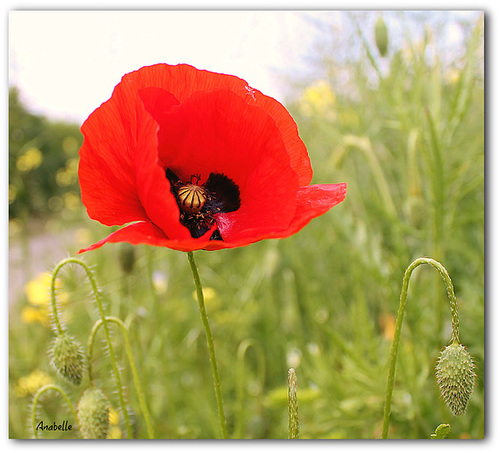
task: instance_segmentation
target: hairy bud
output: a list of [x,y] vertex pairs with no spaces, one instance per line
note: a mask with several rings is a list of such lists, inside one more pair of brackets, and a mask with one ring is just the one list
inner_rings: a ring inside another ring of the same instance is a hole
[[452,343],[442,351],[436,366],[436,377],[442,395],[446,403],[454,415],[461,415],[466,412],[473,389],[475,378],[474,366],[472,358],[463,345],[456,343]]
[[108,400],[104,393],[99,389],[91,388],[84,392],[78,404],[77,411],[77,418],[80,432],[84,439],[106,439],[108,434],[110,425],[109,418],[110,405]]
[[51,364],[58,374],[75,385],[79,385],[82,379],[84,371],[84,355],[80,346],[75,340],[74,338],[66,333],[62,333],[57,336],[52,343],[49,353],[51,360]]
[[388,30],[384,20],[380,15],[375,22],[375,37],[376,45],[380,54],[383,58],[387,53],[388,47]]

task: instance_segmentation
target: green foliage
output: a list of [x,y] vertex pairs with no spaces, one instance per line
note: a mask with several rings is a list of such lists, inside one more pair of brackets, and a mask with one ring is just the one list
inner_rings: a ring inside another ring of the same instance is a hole
[[78,150],[82,142],[82,136],[77,125],[51,121],[44,117],[30,113],[21,101],[19,91],[15,88],[10,88],[9,93],[9,215],[11,219],[16,218],[24,219],[29,216],[44,216],[55,213],[65,215],[76,210],[79,193],[77,181]]
[[435,433],[431,434],[431,439],[445,439],[448,435],[451,429],[450,425],[448,424],[441,424],[436,428]]
[[[449,438],[484,437],[484,150],[483,17],[474,24],[463,22],[464,43],[451,60],[440,50],[435,28],[421,28],[422,38],[412,38],[410,28],[402,42],[394,31],[397,17],[383,13],[391,43],[384,58],[377,53],[373,25],[377,16],[359,13],[344,18],[355,21],[352,32],[345,31],[341,45],[364,50],[341,58],[327,47],[316,56],[317,72],[326,76],[303,87],[289,106],[309,151],[314,171],[314,183],[347,182],[347,200],[290,238],[278,241],[266,241],[239,249],[196,253],[208,316],[213,330],[229,436],[241,438],[287,438],[287,369],[293,367],[297,372],[300,438],[378,438],[381,434],[388,359],[404,270],[417,257],[430,256],[444,264],[452,277],[459,305],[461,339],[474,359],[477,383],[465,414],[455,418],[440,398],[433,371],[441,349],[449,342],[451,321],[445,290],[438,274],[428,269],[418,269],[412,279],[399,352],[389,438],[427,438],[440,423],[453,425]],[[192,278],[183,252],[136,246],[132,267],[118,244],[109,244],[84,256],[96,271],[108,314],[122,318],[129,330],[130,339],[157,438],[211,438],[220,435],[205,338],[197,309]],[[18,389],[19,381],[39,369],[56,380],[45,351],[52,338],[48,326],[23,323],[22,311],[30,305],[23,296],[11,308],[10,335],[10,437],[29,437],[26,427],[30,397]],[[63,312],[68,313],[68,331],[83,345],[96,316],[78,273],[67,271],[61,278],[61,289],[71,294]],[[94,359],[95,373],[113,408],[119,408],[111,377],[109,358],[98,348]],[[115,334],[127,400],[136,414],[141,413],[126,358]],[[109,234],[109,229],[86,219],[77,225],[87,230],[86,242],[69,241],[68,254]],[[44,401],[44,419],[71,417],[57,404]],[[144,421],[137,417],[137,437],[147,438]],[[39,119],[29,115],[25,129],[39,127]],[[73,387],[67,390],[73,402],[79,399],[79,390]],[[63,163],[46,173],[51,179]],[[11,153],[19,153],[11,143]]]

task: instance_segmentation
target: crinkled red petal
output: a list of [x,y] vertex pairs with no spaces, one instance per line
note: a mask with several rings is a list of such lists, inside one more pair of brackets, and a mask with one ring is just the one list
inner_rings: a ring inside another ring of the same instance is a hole
[[[114,99],[102,105],[100,109],[96,110],[82,126],[84,141],[80,151],[80,160],[78,174],[82,197],[82,201],[86,207],[90,217],[108,225],[122,224],[134,221],[148,219],[137,192],[134,155],[136,147],[127,138],[129,134],[127,128],[123,122],[119,107]],[[154,121],[150,118],[150,123],[154,126]]]
[[162,230],[150,222],[138,222],[126,226],[112,233],[107,237],[88,247],[80,250],[78,253],[82,253],[99,248],[108,242],[112,243],[127,242],[133,245],[144,244],[155,246],[166,247],[186,252],[200,249],[199,245],[209,243],[209,239],[215,228],[215,226],[198,240],[191,237],[184,239],[169,239]]
[[[218,226],[225,241],[236,239],[241,232],[258,228],[279,231],[287,227],[295,213],[296,205],[296,194],[299,187],[297,175],[290,165],[290,159],[275,123],[261,108],[249,105],[228,89],[206,93],[196,93],[182,103],[161,114],[153,108],[151,112],[160,125],[159,138],[159,157],[165,168],[171,169],[181,180],[188,181],[193,174],[201,174],[201,181],[205,181],[211,173],[222,173],[231,179],[240,188],[241,207],[227,216],[225,221]],[[162,106],[157,101],[153,106]]]
[[308,153],[306,148],[298,133],[297,125],[284,106],[273,98],[265,95],[259,91],[248,86],[246,81],[235,76],[196,69],[192,66],[183,64],[173,66],[165,64],[157,64],[139,69],[124,76],[121,82],[142,87],[158,87],[172,94],[181,104],[195,92],[208,92],[225,88],[229,89],[243,99],[246,103],[259,107],[272,117],[278,128],[290,158],[291,166],[299,177],[299,184],[302,186],[310,184],[313,174]]
[[[324,184],[301,187],[297,193],[295,214],[288,226],[284,229],[279,231],[273,230],[258,229],[246,231],[233,241],[230,241],[226,244],[228,248],[236,247],[246,243],[247,244],[265,239],[280,238],[286,238],[298,232],[304,227],[313,219],[325,213],[330,209],[344,200],[346,195],[346,183],[338,184]],[[233,213],[218,215],[218,225],[225,220],[220,218],[229,216]],[[209,244],[208,249],[211,249]]]

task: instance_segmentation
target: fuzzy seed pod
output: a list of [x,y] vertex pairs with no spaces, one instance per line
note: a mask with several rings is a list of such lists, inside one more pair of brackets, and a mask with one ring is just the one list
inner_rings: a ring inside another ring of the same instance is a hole
[[436,377],[442,395],[446,403],[454,415],[461,415],[465,413],[473,390],[475,378],[474,366],[472,358],[463,345],[454,342],[442,351],[436,366]]
[[110,404],[104,393],[100,389],[90,388],[85,391],[78,404],[77,411],[77,418],[80,432],[84,439],[106,439],[110,426],[109,418]]
[[74,338],[66,333],[62,333],[57,336],[52,343],[49,352],[51,359],[51,364],[58,374],[59,374],[67,380],[75,385],[79,385],[82,379],[84,372],[84,355],[78,342],[76,342]]
[[381,56],[383,57],[386,55],[388,48],[388,30],[384,20],[382,16],[379,16],[375,23],[375,37],[376,45]]

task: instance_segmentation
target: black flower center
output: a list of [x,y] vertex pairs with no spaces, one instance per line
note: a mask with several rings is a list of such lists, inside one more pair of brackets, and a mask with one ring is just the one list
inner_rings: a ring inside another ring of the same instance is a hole
[[[192,238],[198,238],[210,230],[216,221],[214,215],[220,213],[232,212],[238,209],[241,203],[239,187],[232,180],[223,174],[211,172],[205,183],[200,185],[200,175],[195,174],[191,176],[190,181],[183,182],[171,169],[166,169],[166,176],[171,185],[171,191],[175,197],[180,210],[180,221],[190,232]],[[223,240],[218,228],[211,235],[210,240]]]

